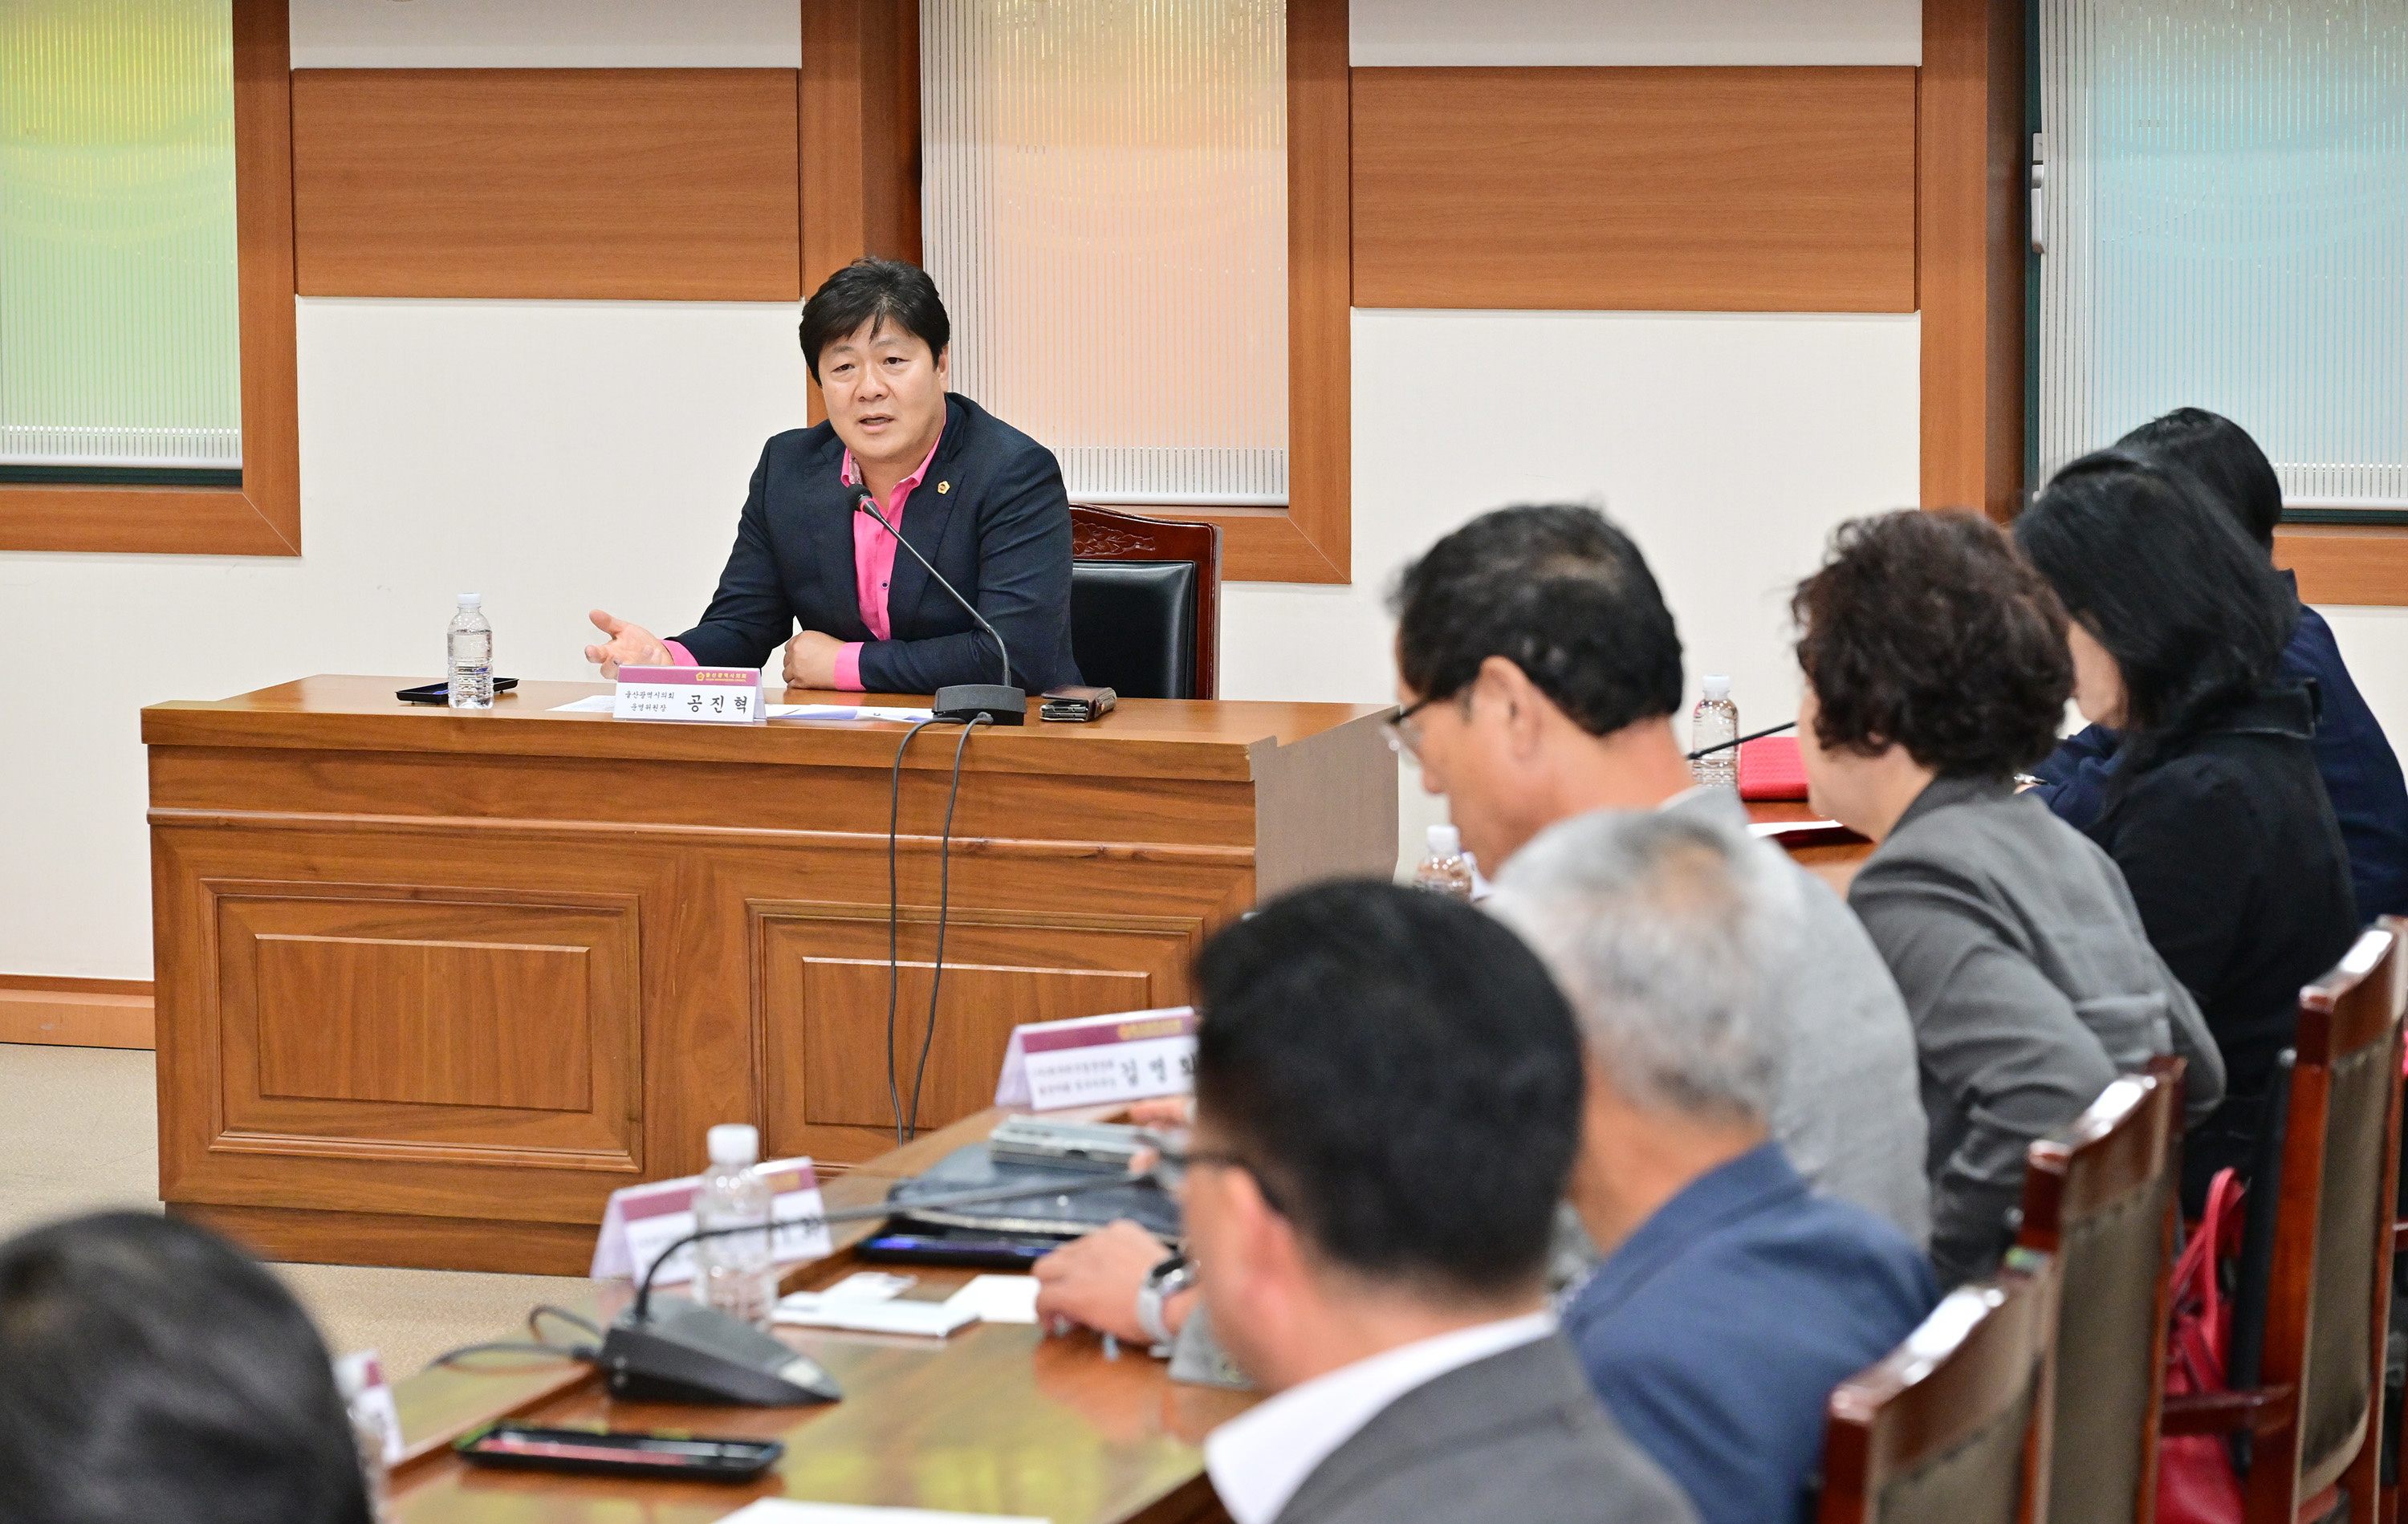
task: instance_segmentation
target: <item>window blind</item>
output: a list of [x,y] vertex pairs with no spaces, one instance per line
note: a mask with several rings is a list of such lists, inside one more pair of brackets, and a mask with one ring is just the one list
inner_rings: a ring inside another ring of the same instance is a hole
[[1281,505],[1287,501],[1285,7],[1268,0],[922,0],[924,254],[953,319],[953,386],[1057,452],[1073,500],[1114,504]]
[[2268,450],[2294,506],[2408,508],[2408,0],[2042,0],[2040,11],[2041,113],[2034,232],[2040,253],[2039,447],[2043,474],[2177,406],[2200,406],[2233,418]]
[[0,466],[233,468],[240,463],[230,0],[10,0],[0,7]]

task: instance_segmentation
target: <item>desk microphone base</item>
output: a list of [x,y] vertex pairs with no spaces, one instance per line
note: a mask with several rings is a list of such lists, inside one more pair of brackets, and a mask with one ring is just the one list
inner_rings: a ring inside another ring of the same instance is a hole
[[941,688],[933,695],[932,711],[939,720],[968,722],[984,713],[995,725],[1025,725],[1026,721],[1026,695],[1022,690],[1001,685],[968,684]]
[[841,1390],[823,1368],[773,1337],[722,1312],[678,1297],[653,1301],[643,1323],[634,1322],[632,1307],[610,1325],[597,1359],[613,1396],[636,1400],[782,1406],[840,1400]]

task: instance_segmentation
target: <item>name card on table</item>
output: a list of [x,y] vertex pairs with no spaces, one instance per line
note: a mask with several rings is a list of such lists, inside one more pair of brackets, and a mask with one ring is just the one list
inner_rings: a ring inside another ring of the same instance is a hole
[[1021,1025],[1011,1033],[995,1099],[996,1105],[1025,1105],[1039,1111],[1188,1093],[1193,1088],[1197,1017],[1189,1006]]
[[759,670],[704,667],[621,667],[611,711],[615,719],[747,724],[762,723],[767,719],[762,703]]
[[[607,1205],[590,1273],[593,1277],[639,1280],[670,1245],[696,1230],[693,1201],[701,1182],[698,1175],[624,1188],[612,1193]],[[824,1209],[811,1161],[804,1157],[767,1162],[757,1167],[769,1180],[773,1193],[772,1222],[815,1216]],[[781,1266],[823,1257],[833,1251],[829,1233],[824,1225],[777,1230],[772,1235],[772,1258]],[[693,1277],[693,1246],[686,1246],[665,1264],[655,1281],[656,1286],[690,1282]]]

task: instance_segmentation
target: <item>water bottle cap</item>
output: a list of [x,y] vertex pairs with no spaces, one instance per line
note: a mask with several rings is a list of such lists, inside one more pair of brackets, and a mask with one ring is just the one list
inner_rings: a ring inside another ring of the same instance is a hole
[[1437,857],[1454,857],[1461,854],[1461,841],[1459,830],[1455,824],[1435,824],[1427,827],[1427,845],[1430,855]]
[[1731,680],[1728,676],[1706,676],[1701,678],[1701,696],[1708,701],[1720,701],[1729,699]]
[[457,605],[461,607],[481,607],[481,594],[473,592],[457,593]]
[[758,1162],[758,1130],[751,1124],[720,1124],[708,1129],[707,1143],[710,1160],[713,1164],[729,1167],[749,1166]]

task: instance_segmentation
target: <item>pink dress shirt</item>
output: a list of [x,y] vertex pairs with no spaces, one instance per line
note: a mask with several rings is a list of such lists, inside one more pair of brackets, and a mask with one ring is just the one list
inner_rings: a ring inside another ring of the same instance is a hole
[[[863,620],[876,640],[892,639],[888,597],[893,570],[899,547],[896,538],[867,514],[856,511],[852,517],[858,605]],[[914,471],[897,482],[882,506],[890,521],[901,528],[908,498],[922,482],[941,440],[941,428],[939,439]],[[860,691],[859,663],[863,642],[842,645],[834,662],[834,679],[837,689]],[[841,480],[847,487],[858,484],[862,478],[849,448],[842,455]],[[664,641],[675,665],[695,667],[700,663],[677,641]]]

